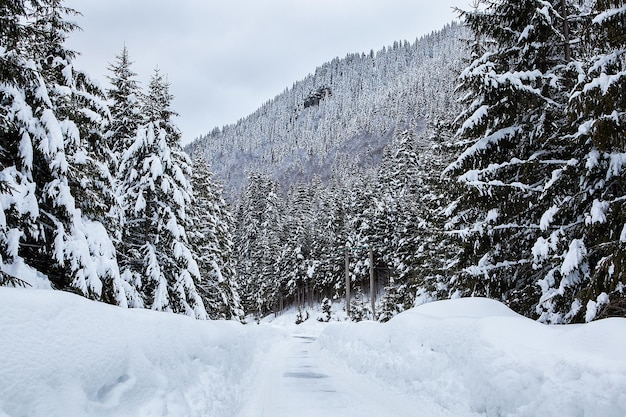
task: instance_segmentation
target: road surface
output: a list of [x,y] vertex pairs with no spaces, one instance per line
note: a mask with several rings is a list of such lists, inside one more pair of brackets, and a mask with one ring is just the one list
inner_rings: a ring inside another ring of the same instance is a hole
[[320,350],[316,336],[293,335],[273,347],[264,362],[258,370],[239,417],[384,417],[416,416],[416,406],[400,395],[389,392],[374,382],[349,370]]

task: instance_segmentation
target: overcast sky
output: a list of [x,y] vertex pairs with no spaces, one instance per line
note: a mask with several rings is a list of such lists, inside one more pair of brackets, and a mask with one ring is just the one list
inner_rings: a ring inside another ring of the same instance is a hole
[[181,115],[176,121],[183,134],[183,141],[187,143],[214,128],[233,123],[253,112],[261,105],[335,57],[344,57],[347,53],[377,51],[397,40],[413,40],[438,29],[456,18],[453,7],[468,8],[469,0],[66,0],[65,4],[84,14],[76,20],[83,30],[70,35],[67,46],[81,53],[76,65],[107,87],[107,67],[126,44],[133,62],[133,69],[144,87],[157,66],[168,78],[174,98],[173,108]]

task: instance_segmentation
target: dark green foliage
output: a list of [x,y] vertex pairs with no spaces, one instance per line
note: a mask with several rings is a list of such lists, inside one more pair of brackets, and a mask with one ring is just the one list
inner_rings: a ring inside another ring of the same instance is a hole
[[145,119],[138,131],[133,143],[124,153],[120,161],[119,179],[125,217],[122,239],[120,243],[120,262],[127,282],[137,294],[131,297],[131,306],[143,306],[156,310],[180,313],[204,319],[207,315],[204,304],[197,291],[196,285],[200,278],[198,266],[190,247],[187,232],[193,225],[187,211],[192,202],[192,190],[189,180],[191,168],[189,159],[180,146],[180,133],[173,120],[174,113],[170,106],[172,97],[169,93],[169,85],[159,72],[155,71],[150,83],[143,109]]
[[[446,171],[467,186],[455,208],[458,235],[464,239],[465,249],[458,259],[463,273],[455,283],[462,295],[479,295],[501,299],[525,315],[556,323],[593,319],[609,293],[621,293],[624,283],[620,265],[623,251],[624,205],[623,159],[624,149],[624,42],[620,30],[612,26],[616,24],[623,29],[623,12],[608,11],[604,2],[597,2],[591,14],[573,2],[501,1],[489,3],[485,11],[461,13],[476,36],[484,42],[486,52],[475,59],[461,75],[462,86],[467,92],[465,109],[459,117],[459,141],[472,143]],[[583,42],[567,44],[573,38],[582,38]],[[568,11],[560,9],[564,2]]]
[[108,112],[102,93],[86,75],[76,70],[73,65],[74,52],[64,46],[65,38],[78,27],[68,19],[79,14],[71,8],[63,7],[61,0],[0,2],[2,24],[0,31],[0,134],[2,141],[0,182],[3,204],[0,225],[0,264],[8,268],[19,259],[32,271],[47,277],[55,288],[72,291],[91,298],[124,305],[125,301],[110,240],[101,225],[107,222],[107,213],[113,199],[112,181],[99,142]]
[[221,189],[216,183],[205,159],[196,155],[193,161],[192,185],[194,192],[194,200],[189,217],[194,227],[188,231],[191,248],[197,261],[200,272],[200,279],[197,286],[200,294],[204,301],[210,319],[234,319],[242,321],[244,319],[240,301],[233,263],[232,219],[225,202],[221,195]]
[[111,74],[108,78],[111,86],[107,91],[107,96],[111,103],[111,123],[106,135],[108,147],[113,153],[115,157],[112,168],[117,168],[122,154],[131,144],[143,119],[141,111],[141,99],[142,95],[135,73],[131,70],[132,63],[130,59],[128,50],[125,46],[116,58],[116,62],[112,64],[108,68]]

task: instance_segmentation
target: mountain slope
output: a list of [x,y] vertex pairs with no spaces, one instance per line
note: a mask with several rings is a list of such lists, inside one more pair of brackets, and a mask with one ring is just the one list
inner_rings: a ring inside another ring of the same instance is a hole
[[325,180],[332,178],[340,179],[355,172],[379,166],[384,147],[389,143],[395,130],[410,128],[418,134],[424,130],[427,121],[443,118],[446,113],[455,114],[455,102],[453,98],[454,82],[465,56],[464,29],[453,22],[441,30],[411,43],[404,41],[370,54],[349,54],[343,59],[337,58],[317,68],[315,72],[266,103],[254,113],[242,119],[237,124],[214,129],[211,133],[198,139],[187,147],[187,153],[204,152],[216,176],[225,182],[227,194],[231,197],[238,195],[246,184],[247,174],[254,172],[266,174],[279,181],[284,189],[297,182],[308,182],[316,175]]

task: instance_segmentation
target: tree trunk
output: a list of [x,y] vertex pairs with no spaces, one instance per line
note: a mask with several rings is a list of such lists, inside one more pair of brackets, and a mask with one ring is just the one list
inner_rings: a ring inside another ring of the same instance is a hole
[[571,58],[570,36],[569,32],[568,17],[566,4],[566,0],[561,0],[561,13],[563,20],[563,26],[564,46],[565,62],[570,62]]

